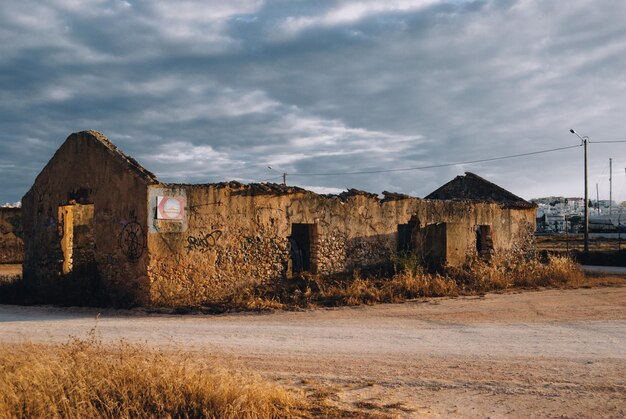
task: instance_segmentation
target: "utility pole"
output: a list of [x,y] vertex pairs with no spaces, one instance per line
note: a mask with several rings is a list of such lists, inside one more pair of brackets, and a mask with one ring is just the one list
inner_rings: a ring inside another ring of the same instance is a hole
[[600,214],[599,198],[599,194],[598,183],[596,183],[596,212],[599,217]]
[[612,158],[609,158],[609,181],[610,185],[609,204],[609,218],[611,217],[612,213]]
[[581,137],[574,129],[570,129],[570,133],[574,134],[580,138],[584,147],[584,212],[584,252],[587,253],[589,252],[589,228],[588,205],[588,184],[587,161],[587,144],[588,138],[587,136]]
[[[286,182],[287,174],[288,173],[284,172],[282,174],[282,180],[283,180],[282,184],[286,186]],[[278,171],[268,165],[267,168],[273,171]],[[274,179],[276,178],[271,178]]]

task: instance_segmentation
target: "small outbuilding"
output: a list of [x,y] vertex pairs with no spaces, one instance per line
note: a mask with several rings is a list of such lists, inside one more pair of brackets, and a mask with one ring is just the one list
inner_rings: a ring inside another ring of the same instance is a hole
[[[170,305],[181,301],[192,302],[218,296],[235,288],[286,278],[306,272],[324,277],[357,270],[373,269],[388,264],[398,252],[419,255],[428,263],[440,265],[460,264],[473,254],[488,256],[517,247],[535,228],[535,209],[533,205],[471,173],[450,182],[464,182],[463,195],[456,195],[445,185],[425,199],[384,192],[382,197],[353,189],[338,195],[320,195],[301,188],[267,183],[247,184],[232,182],[194,185],[161,183],[156,176],[122,152],[99,132],[85,131],[70,135],[42,171],[22,201],[25,252],[24,281],[45,295],[60,284],[96,289],[114,304]],[[481,193],[472,194],[471,189],[482,191],[486,184],[492,190],[487,196]]]

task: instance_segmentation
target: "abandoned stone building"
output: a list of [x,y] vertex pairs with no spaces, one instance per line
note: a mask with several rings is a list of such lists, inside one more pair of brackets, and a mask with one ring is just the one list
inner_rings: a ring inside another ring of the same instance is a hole
[[533,205],[473,174],[459,177],[424,199],[389,193],[382,198],[374,194],[353,190],[337,195],[321,195],[296,187],[272,184],[243,184],[236,182],[191,185],[162,183],[151,173],[121,151],[97,131],[85,131],[70,135],[44,168],[22,200],[25,253],[24,280],[35,286],[46,281],[68,277],[97,276],[113,299],[125,299],[137,304],[167,305],[183,299],[200,300],[225,289],[261,281],[272,281],[305,272],[325,276],[387,264],[397,252],[413,252],[432,265],[458,265],[474,254],[488,255],[516,247],[528,231],[534,231],[535,213]]

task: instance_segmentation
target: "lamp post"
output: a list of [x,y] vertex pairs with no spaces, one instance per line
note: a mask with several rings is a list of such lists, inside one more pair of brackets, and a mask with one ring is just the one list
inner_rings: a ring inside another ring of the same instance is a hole
[[570,129],[570,132],[575,135],[581,140],[584,147],[584,252],[588,254],[589,248],[589,228],[588,205],[588,181],[587,158],[587,143],[589,139],[587,136],[580,136],[574,129]]

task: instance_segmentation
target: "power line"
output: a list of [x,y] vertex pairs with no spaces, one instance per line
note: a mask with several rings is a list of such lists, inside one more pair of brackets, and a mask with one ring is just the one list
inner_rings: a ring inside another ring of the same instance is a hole
[[[546,153],[571,149],[580,147],[584,144],[575,145],[555,148],[517,154],[501,156],[489,158],[458,162],[450,163],[445,163],[433,165],[412,167],[393,169],[377,169],[357,171],[318,173],[284,173],[284,175],[299,176],[331,176],[348,175],[373,174],[421,170],[453,166],[467,164],[473,164],[508,159],[541,154]],[[592,144],[605,143],[626,143],[626,140],[612,140],[607,141],[587,141]],[[279,176],[261,180],[258,182],[264,182],[273,180],[284,179],[284,176]],[[267,166],[270,170],[277,171],[270,166]]]
[[533,155],[581,147],[582,143],[577,145],[569,146],[524,153],[475,160],[451,163],[446,163],[433,165],[412,167],[405,168],[391,169],[366,170],[362,171],[341,172],[319,173],[289,173],[290,176],[328,176],[345,175],[370,174],[396,172],[419,170],[446,167],[465,164],[470,164],[494,161],[514,158]]

